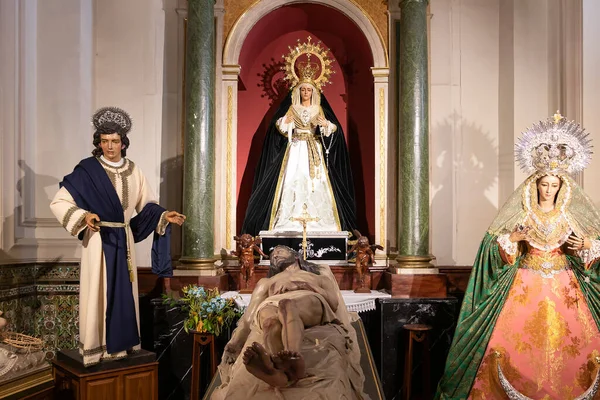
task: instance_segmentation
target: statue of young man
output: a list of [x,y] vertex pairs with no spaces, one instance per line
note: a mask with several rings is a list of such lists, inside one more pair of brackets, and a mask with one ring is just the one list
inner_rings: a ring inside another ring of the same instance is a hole
[[131,128],[131,119],[125,111],[115,107],[105,107],[95,113],[92,121],[95,128],[93,156],[82,160],[60,184],[60,188],[50,205],[51,210],[67,231],[82,240],[82,254],[80,268],[79,320],[79,350],[85,366],[96,364],[103,360],[123,358],[130,352],[140,350],[137,274],[134,243],[144,239],[154,231],[152,270],[160,276],[172,276],[170,250],[170,222],[181,226],[185,220],[185,216],[175,211],[167,211],[159,205],[144,175],[134,163],[125,157],[129,142],[127,135]]

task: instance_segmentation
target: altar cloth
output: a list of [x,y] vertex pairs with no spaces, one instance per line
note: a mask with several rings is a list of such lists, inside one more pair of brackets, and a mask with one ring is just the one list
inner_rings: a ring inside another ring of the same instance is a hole
[[[351,290],[341,290],[342,296],[349,312],[358,312],[358,313],[375,310],[376,306],[375,301],[378,298],[391,298],[391,295],[383,291],[371,290],[371,293],[356,293]],[[250,302],[251,294],[241,294],[236,291],[229,291],[221,294],[222,297],[227,298],[235,297],[236,303],[239,307],[247,307]]]

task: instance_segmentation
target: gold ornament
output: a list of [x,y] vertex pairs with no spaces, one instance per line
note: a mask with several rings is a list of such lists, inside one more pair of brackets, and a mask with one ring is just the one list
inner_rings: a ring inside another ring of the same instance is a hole
[[[323,86],[329,83],[329,78],[334,72],[331,67],[333,60],[329,58],[328,54],[329,50],[321,45],[321,41],[315,44],[311,42],[312,38],[309,36],[306,43],[301,43],[298,38],[298,44],[293,48],[288,46],[290,52],[286,55],[281,56],[285,59],[285,79],[290,82],[292,88],[302,83],[310,83],[321,92],[323,90]],[[306,60],[300,59],[305,54]],[[317,60],[312,60],[313,55]]]

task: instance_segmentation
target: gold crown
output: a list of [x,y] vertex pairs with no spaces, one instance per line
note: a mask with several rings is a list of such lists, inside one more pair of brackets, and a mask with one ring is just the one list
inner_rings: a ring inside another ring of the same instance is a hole
[[[332,61],[328,55],[329,50],[323,47],[320,42],[315,44],[311,42],[312,38],[309,36],[306,43],[300,43],[300,39],[294,48],[288,47],[290,51],[288,55],[283,55],[285,62],[285,79],[291,82],[292,88],[301,83],[309,83],[316,87],[321,92],[324,85],[329,83],[330,74],[334,73],[331,67]],[[298,61],[302,55],[306,55],[306,61]],[[311,60],[312,55],[318,59],[314,62]]]
[[299,82],[302,83],[306,82],[310,83],[314,82],[314,79],[319,69],[318,63],[310,62],[310,53],[308,53],[307,56],[308,61],[304,62],[298,62],[298,66],[299,78]]

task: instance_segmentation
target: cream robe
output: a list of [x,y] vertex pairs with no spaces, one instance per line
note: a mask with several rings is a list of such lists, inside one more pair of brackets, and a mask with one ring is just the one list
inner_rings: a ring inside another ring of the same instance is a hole
[[[100,233],[86,229],[85,214],[95,210],[85,210],[78,208],[69,192],[63,187],[57,192],[50,206],[53,213],[71,235],[76,236],[85,229],[82,245],[82,252],[80,269],[79,316],[79,350],[83,357],[84,365],[88,366],[106,359],[116,359],[126,357],[127,351],[111,354],[106,352],[106,330],[105,321],[107,296],[105,261]],[[106,161],[101,157],[99,161],[111,180],[121,202],[124,212],[124,222],[129,223],[135,212],[140,212],[147,203],[158,203],[143,174],[130,160],[124,158],[120,165]],[[139,332],[139,320],[137,274],[135,251],[135,246],[131,245],[130,251],[133,267],[133,276],[132,289],[136,312],[135,316]],[[156,229],[159,234],[163,235],[167,224],[164,212]],[[127,228],[128,243],[134,244],[134,240],[131,230]],[[131,351],[139,350],[141,345],[136,345]]]
[[[315,138],[318,157],[321,161],[316,169],[315,176],[311,179],[309,165],[309,146],[306,139],[298,139],[316,133],[316,125],[306,129],[297,128],[293,120],[289,123],[285,123],[285,117],[281,117],[276,123],[279,131],[287,136],[289,141],[282,167],[282,175],[275,195],[274,206],[276,210],[270,224],[270,231],[302,231],[302,225],[289,219],[293,217],[300,217],[303,211],[303,205],[307,204],[307,211],[310,216],[320,220],[307,223],[307,231],[340,231],[340,224],[334,197],[326,166],[326,161],[320,140]],[[310,121],[322,112],[320,106],[308,106],[294,105],[295,110],[306,126],[311,125]],[[327,137],[334,133],[337,128],[335,124],[328,121],[325,133]]]

